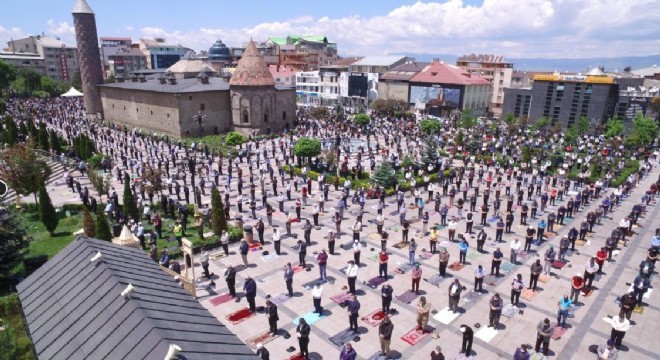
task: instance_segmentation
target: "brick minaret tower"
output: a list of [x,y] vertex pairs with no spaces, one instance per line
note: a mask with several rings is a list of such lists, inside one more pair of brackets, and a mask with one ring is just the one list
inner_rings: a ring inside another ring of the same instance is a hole
[[100,96],[97,85],[103,83],[102,68],[94,13],[85,0],[77,0],[72,12],[76,37],[80,72],[84,97],[85,110],[87,114],[94,115],[98,113],[102,113],[102,106]]

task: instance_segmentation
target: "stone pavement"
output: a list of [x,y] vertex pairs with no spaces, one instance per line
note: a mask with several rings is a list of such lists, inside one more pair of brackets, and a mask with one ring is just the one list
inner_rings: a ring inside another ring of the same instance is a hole
[[[570,293],[570,279],[576,271],[583,272],[584,265],[602,244],[623,216],[627,215],[658,174],[657,166],[611,215],[613,220],[605,219],[588,238],[588,242],[568,258],[569,264],[560,270],[554,270],[547,283],[539,282],[540,291],[530,301],[521,299],[523,313],[509,318],[502,316],[499,330],[488,336],[488,301],[495,292],[499,292],[508,304],[512,277],[519,272],[527,285],[529,278],[529,266],[538,255],[532,255],[512,271],[499,278],[494,286],[483,284],[487,293],[470,302],[460,301],[461,314],[446,324],[432,318],[428,325],[439,332],[438,340],[428,335],[413,347],[400,338],[416,326],[416,300],[407,305],[395,299],[391,306],[399,311],[393,318],[392,357],[406,359],[425,358],[437,346],[441,346],[446,357],[451,360],[460,351],[461,335],[459,325],[466,324],[473,327],[475,334],[472,357],[483,359],[511,358],[516,347],[523,343],[535,345],[537,323],[545,317],[556,323],[557,303],[560,297]],[[593,284],[598,288],[588,297],[580,297],[581,306],[568,321],[569,329],[560,339],[550,341],[551,359],[583,359],[596,358],[587,349],[589,345],[602,343],[609,337],[610,326],[601,319],[607,315],[614,315],[619,312],[614,300],[626,291],[637,272],[637,266],[645,256],[654,229],[660,225],[658,206],[653,206],[641,220],[627,248],[621,248],[613,263],[606,263],[603,276]],[[286,291],[282,269],[287,261],[297,266],[299,256],[292,247],[297,239],[282,237],[282,257],[268,261],[261,260],[259,251],[248,254],[250,265],[247,269],[239,268],[237,286],[240,303],[232,301],[214,307],[209,300],[227,291],[222,273],[227,263],[238,265],[241,261],[233,246],[229,257],[212,262],[211,271],[218,275],[215,289],[198,291],[199,301],[241,338],[245,340],[269,330],[265,314],[258,314],[237,325],[230,324],[224,319],[226,315],[246,306],[241,291],[244,277],[249,274],[257,280],[258,291],[257,306],[264,306],[267,294],[274,297]],[[298,272],[294,277],[294,297],[279,306],[279,336],[265,345],[274,359],[286,359],[296,354],[285,351],[291,346],[298,348],[293,319],[313,310],[311,294],[301,285],[318,278],[318,269],[312,253],[325,247],[325,233],[334,226],[330,210],[320,217],[321,228],[312,231],[312,245],[308,249],[307,263],[311,270]],[[345,275],[339,271],[352,257],[351,251],[342,250],[338,245],[351,242],[351,234],[345,233],[337,241],[336,254],[328,260],[328,276],[336,281],[324,285],[322,305],[326,310],[325,316],[312,325],[310,349],[312,359],[334,359],[341,350],[328,339],[348,327],[348,317],[344,309],[329,298],[342,292],[342,286],[347,285]],[[358,298],[361,303],[360,317],[380,308],[380,290],[360,284],[378,275],[378,263],[369,259],[380,247],[374,224],[367,221],[376,217],[375,200],[369,200],[366,205],[361,238],[366,244],[362,252],[362,264],[358,278]],[[652,293],[643,314],[632,314],[636,324],[628,332],[623,342],[626,348],[618,358],[635,359],[658,357],[651,340],[658,327],[658,306]],[[392,230],[388,244],[390,282],[396,296],[410,289],[410,272],[401,275],[394,272],[397,263],[408,261],[407,249],[397,249],[392,246],[400,240],[401,231]],[[379,351],[377,327],[360,320],[360,340],[353,343],[361,359],[367,359]],[[465,294],[473,287],[473,271],[479,263],[488,271],[493,247],[484,248],[489,254],[476,254],[468,259],[468,265],[460,271],[447,270],[451,278],[458,278],[468,289]],[[422,280],[420,293],[432,303],[432,309],[440,311],[447,307],[447,290],[450,280],[446,280],[435,286]],[[599,201],[594,201],[576,215],[571,224],[559,228],[556,235],[537,250],[542,255],[549,243],[558,247],[559,239],[573,226],[578,228],[589,209],[593,209]],[[420,260],[424,279],[437,273],[438,256],[434,256],[427,260]],[[412,225],[409,237],[418,239],[420,249],[428,247],[428,237],[421,237],[421,221]],[[518,226],[519,212],[514,223],[514,234],[504,236],[505,243],[500,244],[506,260],[509,252],[508,243],[513,236],[525,238]],[[450,263],[458,259],[458,244],[451,243],[447,246],[451,255]],[[272,230],[267,228],[265,251],[274,252],[270,241]],[[341,228],[348,230],[354,220],[347,212]],[[396,209],[392,198],[387,198],[385,215]],[[398,224],[398,217],[388,216],[385,228]],[[294,233],[302,240],[301,223],[293,223]],[[276,215],[273,222],[283,230],[284,216]],[[489,238],[494,238],[494,226],[485,226]],[[303,217],[309,217],[312,205],[303,208]],[[439,215],[433,214],[429,224],[439,223]],[[447,230],[441,230],[440,242],[447,240]],[[465,230],[465,224],[462,219],[458,226],[458,234]],[[449,216],[456,215],[456,208],[451,208]],[[477,213],[475,224],[476,230],[480,218]],[[416,215],[409,212],[408,219],[414,219]],[[286,340],[284,333],[290,333],[291,337]],[[195,274],[202,274],[199,265]],[[475,328],[476,322],[482,325],[480,329]],[[334,204],[326,203],[327,210]],[[333,191],[331,198],[339,195]]]

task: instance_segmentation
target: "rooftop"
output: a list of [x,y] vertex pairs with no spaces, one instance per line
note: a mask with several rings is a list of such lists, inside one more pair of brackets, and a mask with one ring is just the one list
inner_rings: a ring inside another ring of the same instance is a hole
[[[179,355],[187,360],[206,359],[256,359],[251,350],[203,307],[141,250],[115,245],[109,242],[80,236],[30,276],[18,285],[18,291],[31,337],[39,359],[67,360],[90,359],[164,359],[171,343],[183,348]],[[120,294],[130,284],[136,288],[128,299]],[[99,252],[102,258],[94,262],[89,260]]]
[[254,41],[250,41],[247,45],[246,49],[241,58],[230,80],[229,84],[233,86],[275,86],[275,81],[264,60],[255,45]]
[[416,75],[409,80],[413,82],[430,83],[439,84],[470,85],[491,85],[490,82],[482,78],[475,76],[471,76],[467,71],[463,69],[436,59],[422,70]]
[[334,62],[333,64],[329,65],[321,66],[324,67],[330,67],[334,66],[339,67],[346,67],[351,65],[363,59],[365,57],[345,57]]
[[[229,90],[229,85],[224,79],[216,77],[209,77],[209,84],[202,84],[197,78],[177,79],[175,84],[173,85],[168,82],[162,85],[158,79],[149,79],[145,82],[133,82],[129,79],[127,79],[123,82],[118,82],[98,85],[103,88],[112,88],[127,89],[165,93],[190,93],[212,91],[222,91]],[[141,73],[139,71],[135,73]]]
[[77,0],[72,11],[72,14],[94,14],[93,10],[91,8],[87,3],[85,0]]
[[350,65],[357,66],[389,66],[393,64],[406,58],[406,56],[398,55],[387,55],[383,56],[368,56],[361,59]]
[[458,58],[456,62],[472,62],[493,63],[499,64],[504,63],[508,63],[504,59],[504,57],[491,54],[475,54],[473,53],[469,55],[464,55]]
[[420,71],[430,64],[429,62],[420,62],[410,61],[395,67],[383,75],[378,79],[383,80],[409,80],[413,77]]
[[657,65],[653,65],[653,66],[645,68],[634,70],[631,72],[635,75],[642,76],[652,76],[656,74],[660,73],[660,69]]

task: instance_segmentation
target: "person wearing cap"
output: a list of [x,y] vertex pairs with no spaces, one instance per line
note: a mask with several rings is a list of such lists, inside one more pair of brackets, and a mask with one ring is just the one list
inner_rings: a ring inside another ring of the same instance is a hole
[[623,338],[624,338],[625,334],[630,328],[631,325],[629,320],[625,318],[624,314],[620,313],[619,315],[612,318],[611,323],[612,328],[610,341],[612,341],[617,350],[621,347]]
[[257,349],[256,355],[260,357],[258,358],[261,360],[270,360],[270,355],[268,350],[264,347],[262,343],[258,343],[256,347]]
[[520,238],[515,237],[517,238],[512,239],[510,243],[510,261],[513,265],[517,263],[517,258],[518,252],[519,252],[522,245],[519,239]]
[[471,327],[467,326],[469,325],[462,324],[459,328],[460,332],[463,334],[462,339],[462,345],[460,353],[465,354],[469,356],[471,353],[472,346],[473,342],[473,337],[474,333]]
[[583,288],[585,283],[581,273],[578,272],[572,277],[571,282],[571,290],[570,299],[574,302],[572,303],[577,303],[579,298],[579,295]]
[[531,251],[531,247],[534,236],[536,232],[536,231],[532,225],[529,225],[526,231],[526,234],[524,247],[524,251],[529,252]]
[[268,316],[269,330],[269,334],[274,335],[276,335],[278,330],[277,323],[279,319],[278,313],[278,309],[276,304],[269,300],[267,300],[266,303],[266,313]]
[[590,291],[592,287],[592,283],[595,277],[597,270],[596,258],[592,257],[585,265],[584,280],[585,278],[585,285]]
[[597,351],[598,360],[616,360],[618,357],[618,350],[614,347],[614,343],[610,338],[606,343],[598,346]]
[[348,283],[349,291],[351,294],[355,295],[355,293],[356,289],[355,289],[358,272],[359,266],[355,264],[354,260],[350,260],[348,265],[345,270],[345,274],[347,275],[347,279]]
[[420,266],[420,264],[416,264],[413,269],[411,273],[412,281],[412,291],[413,291],[417,294],[419,294],[419,287],[422,275],[422,270]]
[[529,360],[530,358],[530,354],[528,351],[529,348],[527,344],[523,344],[519,346],[521,347],[516,348],[516,350],[514,354],[513,360]]
[[483,269],[482,265],[478,265],[474,275],[474,291],[483,292],[482,285],[483,287],[483,280],[486,274],[485,270]]

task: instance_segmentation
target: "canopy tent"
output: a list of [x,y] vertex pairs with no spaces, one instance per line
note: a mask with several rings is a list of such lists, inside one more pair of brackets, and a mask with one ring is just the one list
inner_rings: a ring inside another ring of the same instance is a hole
[[74,88],[75,87],[71,87],[67,92],[61,95],[63,97],[78,97],[83,96],[83,93],[82,93]]

